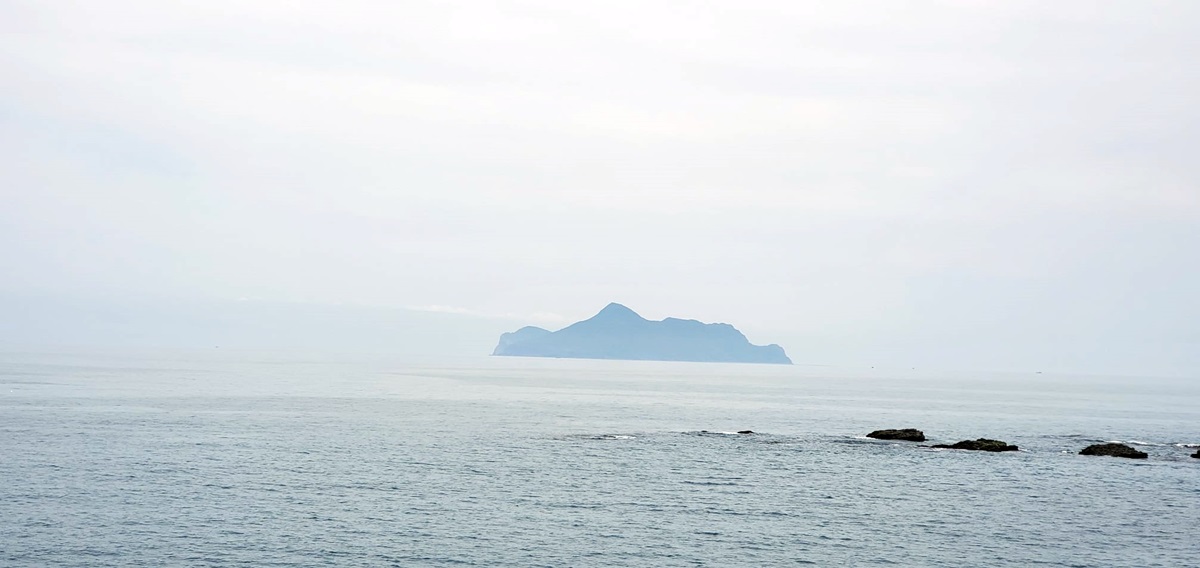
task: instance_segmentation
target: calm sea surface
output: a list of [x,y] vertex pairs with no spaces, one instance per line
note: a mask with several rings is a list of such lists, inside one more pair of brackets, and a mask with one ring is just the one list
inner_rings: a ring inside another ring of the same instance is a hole
[[[835,368],[483,358],[424,365],[384,360],[215,353],[127,356],[0,354],[0,566],[788,566],[969,566],[1200,567],[1200,460],[1188,457],[1200,442],[1200,380],[857,370]],[[921,427],[934,443],[988,436],[1020,445],[1022,452],[1001,454],[933,450],[914,444],[866,440],[863,433],[883,427]],[[1144,461],[1077,456],[1090,442],[1128,441],[1151,455]]]

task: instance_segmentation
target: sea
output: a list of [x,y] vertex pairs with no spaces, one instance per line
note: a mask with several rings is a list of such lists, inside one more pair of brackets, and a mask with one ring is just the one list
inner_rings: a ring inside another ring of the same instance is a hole
[[[1200,447],[1200,379],[831,367],[570,360],[490,357],[416,361],[378,356],[212,350],[137,353],[0,353],[0,567],[252,566],[256,567],[377,566],[586,567],[637,566],[1200,567],[1200,460],[1189,457]],[[986,437],[1017,444],[1020,452],[992,453],[932,449],[921,443],[876,441],[863,436],[876,428],[923,429],[931,444]],[[1150,454],[1145,461],[1079,455],[1088,444],[1118,440]]]

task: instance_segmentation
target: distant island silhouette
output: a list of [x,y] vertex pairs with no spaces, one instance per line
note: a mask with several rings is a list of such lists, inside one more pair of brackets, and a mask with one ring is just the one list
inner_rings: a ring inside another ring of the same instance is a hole
[[751,344],[743,334],[731,325],[722,323],[708,324],[693,320],[669,318],[659,321],[647,320],[629,308],[617,303],[611,303],[593,317],[554,332],[539,327],[529,326],[502,335],[492,355],[540,357],[634,360],[792,364],[781,346],[775,344],[760,346]]

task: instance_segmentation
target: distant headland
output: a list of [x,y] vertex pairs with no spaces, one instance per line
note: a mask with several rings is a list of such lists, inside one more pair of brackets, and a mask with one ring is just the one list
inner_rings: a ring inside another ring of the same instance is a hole
[[773,344],[762,346],[752,345],[743,334],[731,325],[722,323],[708,324],[693,320],[669,318],[659,321],[648,320],[621,304],[611,303],[596,315],[555,332],[530,326],[502,335],[492,355],[541,357],[634,360],[792,364],[781,346]]

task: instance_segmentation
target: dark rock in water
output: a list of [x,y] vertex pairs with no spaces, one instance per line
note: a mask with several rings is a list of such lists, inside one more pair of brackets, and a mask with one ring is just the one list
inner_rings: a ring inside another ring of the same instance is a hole
[[876,439],[887,440],[898,440],[920,442],[927,440],[924,434],[921,430],[908,428],[910,429],[887,429],[874,431],[868,434],[867,437]]
[[1200,450],[1199,449],[1198,451],[1190,456],[1193,458],[1195,458],[1200,459]]
[[974,440],[964,440],[951,445],[941,444],[931,446],[934,448],[955,449],[993,452],[1016,451],[1020,449],[1015,445],[1010,445],[1002,441],[981,438]]
[[737,432],[739,434],[753,434],[755,433],[751,430],[742,430]]
[[1124,444],[1114,443],[1106,443],[1104,444],[1095,444],[1087,447],[1079,452],[1080,455],[1099,456],[1106,456],[1136,459],[1146,459],[1149,455]]
[[524,327],[514,332],[502,334],[493,355],[508,356],[638,360],[792,364],[782,347],[773,344],[764,346],[752,345],[740,331],[728,324],[708,324],[693,320],[669,318],[659,321],[647,320],[623,305],[612,303],[591,318],[554,332],[536,327]]

